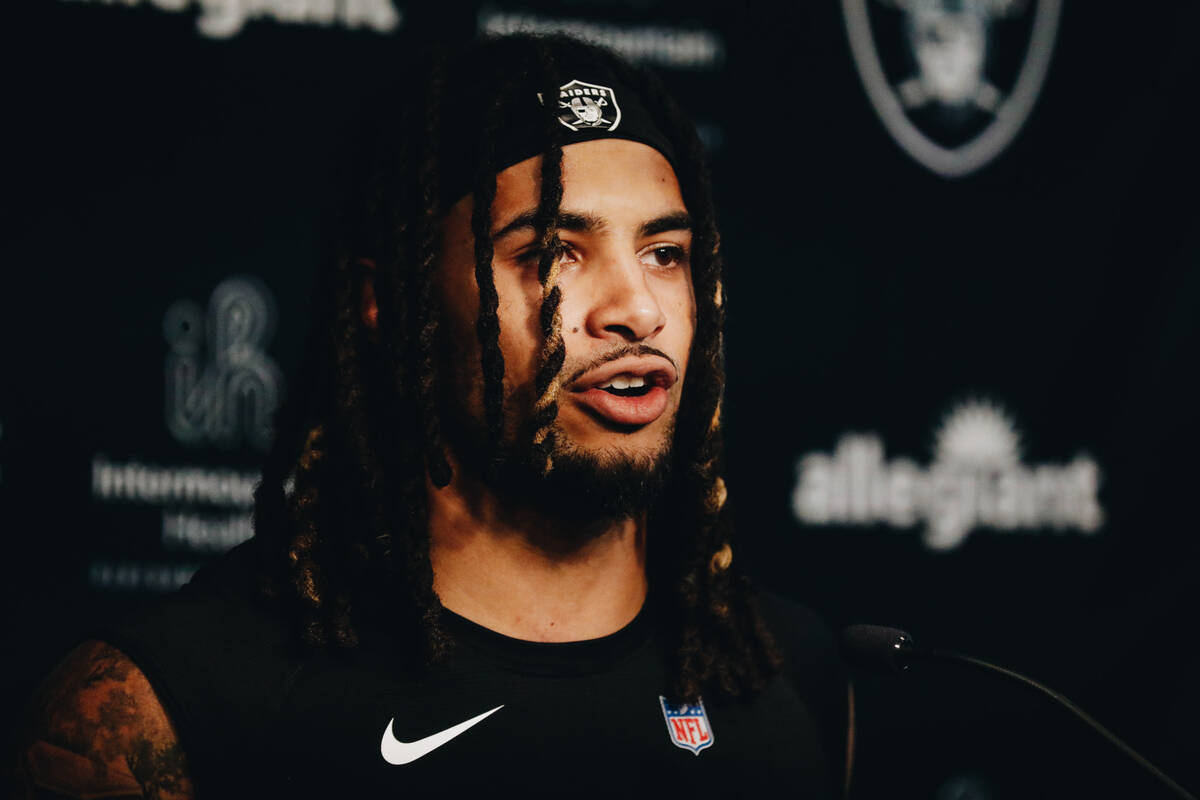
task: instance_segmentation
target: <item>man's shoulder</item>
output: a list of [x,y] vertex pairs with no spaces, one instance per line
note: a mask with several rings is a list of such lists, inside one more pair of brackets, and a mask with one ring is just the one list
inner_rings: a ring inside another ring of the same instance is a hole
[[822,744],[836,785],[848,787],[848,765],[852,756],[853,703],[849,672],[840,652],[837,640],[827,622],[810,607],[777,594],[759,591],[759,603],[764,617],[783,655],[782,674],[813,712],[821,731]]
[[76,647],[44,681],[30,704],[15,767],[19,787],[35,797],[40,791],[66,797],[137,796],[150,793],[161,798],[192,798],[192,783],[175,726],[143,672],[121,651],[107,642],[89,640]]
[[842,664],[836,641],[831,629],[824,619],[810,607],[798,601],[774,592],[760,589],[758,595],[759,605],[769,629],[783,652],[785,660],[785,669],[812,669],[820,666],[835,667]]
[[185,597],[204,594],[232,599],[248,600],[253,597],[261,596],[262,574],[264,561],[263,552],[264,547],[258,539],[252,538],[237,545],[199,569],[178,594]]
[[283,704],[304,657],[294,614],[261,592],[260,567],[256,545],[248,541],[203,567],[184,588],[127,615],[89,628],[86,636],[122,655],[123,663],[135,669],[174,725],[197,781],[211,780],[230,753],[247,752],[266,735],[278,708]]
[[783,658],[781,673],[818,716],[825,728],[840,732],[845,730],[848,697],[849,673],[831,629],[818,613],[805,605],[777,594],[760,592],[759,601],[763,616]]
[[108,640],[108,635],[139,632],[188,630],[191,635],[181,638],[196,641],[204,641],[209,634],[220,632],[225,636],[236,635],[242,625],[256,629],[256,635],[261,635],[264,628],[276,629],[283,620],[281,604],[264,591],[259,550],[254,539],[237,546],[199,569],[189,582],[176,592],[158,599],[118,619],[109,621],[89,632],[94,638]]
[[[253,540],[239,545],[201,569],[181,590],[151,603],[130,614],[92,627],[86,635],[118,647],[148,675],[158,689],[161,681],[201,680],[222,683],[225,674],[235,672],[248,679],[260,670],[268,670],[288,660],[297,636],[291,616],[280,603],[262,591],[258,550]],[[240,682],[231,676],[227,683]]]

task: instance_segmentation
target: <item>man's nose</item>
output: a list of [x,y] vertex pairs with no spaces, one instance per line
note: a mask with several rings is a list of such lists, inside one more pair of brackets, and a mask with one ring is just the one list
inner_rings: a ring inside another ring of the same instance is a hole
[[649,339],[662,330],[666,323],[666,316],[643,267],[637,259],[632,257],[608,260],[594,273],[593,302],[588,311],[586,325],[590,336],[612,339],[618,337],[625,341],[634,342]]

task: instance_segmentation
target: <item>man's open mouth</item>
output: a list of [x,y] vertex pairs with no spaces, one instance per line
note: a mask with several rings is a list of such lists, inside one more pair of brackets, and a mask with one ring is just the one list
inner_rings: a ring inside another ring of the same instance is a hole
[[651,423],[664,413],[668,405],[668,394],[678,377],[674,366],[668,359],[656,357],[628,357],[612,361],[588,372],[570,386],[572,397],[593,415],[610,424],[625,428],[635,428]]
[[604,383],[598,385],[594,387],[619,397],[640,397],[648,393],[657,385],[653,380],[647,381],[646,376],[621,374]]

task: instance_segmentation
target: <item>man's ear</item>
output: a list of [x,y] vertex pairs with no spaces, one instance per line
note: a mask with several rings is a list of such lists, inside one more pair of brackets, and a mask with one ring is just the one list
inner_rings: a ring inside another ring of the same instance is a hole
[[354,261],[355,268],[360,277],[361,289],[359,308],[361,319],[373,338],[378,335],[378,307],[375,289],[375,281],[376,267],[373,260],[366,258],[359,258]]

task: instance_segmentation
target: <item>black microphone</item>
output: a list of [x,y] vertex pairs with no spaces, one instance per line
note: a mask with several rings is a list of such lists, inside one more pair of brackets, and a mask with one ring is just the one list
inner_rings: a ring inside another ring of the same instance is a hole
[[910,636],[902,630],[877,625],[857,624],[845,628],[842,633],[842,652],[848,662],[855,666],[886,672],[900,672],[908,669],[915,650],[915,644]]
[[913,662],[920,660],[946,661],[969,666],[1005,676],[1054,700],[1069,710],[1185,800],[1198,799],[1062,695],[1027,677],[1010,670],[970,656],[950,651],[918,648],[909,634],[902,630],[878,625],[858,624],[844,628],[841,639],[843,656],[852,665],[889,673],[901,673],[907,671]]

